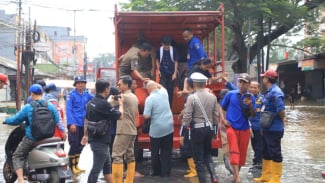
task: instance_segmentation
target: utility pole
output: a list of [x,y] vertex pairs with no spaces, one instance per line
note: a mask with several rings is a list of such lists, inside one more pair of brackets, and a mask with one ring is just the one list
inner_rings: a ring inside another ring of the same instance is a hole
[[21,76],[20,78],[21,70],[20,71],[21,63],[21,28],[21,7],[22,3],[21,0],[19,0],[18,5],[19,12],[18,15],[18,31],[17,48],[17,52],[16,57],[17,55],[17,64],[16,81],[16,107],[17,111],[19,111],[21,107],[20,95],[21,89]]

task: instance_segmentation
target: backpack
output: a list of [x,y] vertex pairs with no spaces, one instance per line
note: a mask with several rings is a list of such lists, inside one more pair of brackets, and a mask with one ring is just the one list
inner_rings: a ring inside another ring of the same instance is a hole
[[39,103],[38,104],[40,105],[37,105],[37,102],[31,102],[31,106],[33,107],[32,117],[31,130],[32,136],[37,140],[41,140],[41,139],[53,137],[55,128],[55,124],[54,119],[52,112],[48,109],[48,104],[45,100],[43,104]]

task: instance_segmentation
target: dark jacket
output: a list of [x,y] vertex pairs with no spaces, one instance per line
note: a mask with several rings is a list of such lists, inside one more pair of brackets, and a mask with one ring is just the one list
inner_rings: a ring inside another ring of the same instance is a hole
[[[94,106],[89,108],[87,104],[87,111],[86,118],[87,120],[97,122],[103,120],[107,120],[108,123],[111,123],[111,120],[116,120],[120,118],[121,114],[121,112],[116,109],[109,103],[107,101],[103,96],[96,94],[96,95],[93,99],[89,101],[89,105],[90,105]],[[108,132],[104,136],[98,137],[93,137],[92,134],[88,134],[88,141],[91,142],[93,141],[105,143],[110,143],[111,141],[111,137],[110,128],[108,128]]]

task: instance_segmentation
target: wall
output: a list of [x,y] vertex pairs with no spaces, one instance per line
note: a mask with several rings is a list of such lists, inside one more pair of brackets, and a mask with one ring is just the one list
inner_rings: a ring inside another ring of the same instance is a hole
[[306,83],[308,83],[308,85],[304,88],[308,89],[306,90],[311,92],[311,93],[310,97],[315,100],[315,99],[319,99],[324,97],[324,70],[313,70],[315,71],[310,71],[306,72]]

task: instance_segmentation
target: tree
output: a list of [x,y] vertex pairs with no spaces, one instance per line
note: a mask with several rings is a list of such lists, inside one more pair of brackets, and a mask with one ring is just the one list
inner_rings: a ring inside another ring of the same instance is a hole
[[115,60],[115,55],[111,53],[106,53],[104,54],[100,54],[96,57],[93,58],[93,62],[96,67],[112,67],[113,64]]
[[[258,54],[262,48],[290,30],[294,28],[301,29],[304,21],[310,21],[315,20],[315,13],[311,13],[316,8],[325,2],[325,0],[223,0],[222,2],[225,6],[225,24],[231,31],[229,38],[232,37],[231,42],[230,48],[234,50],[237,57],[237,61],[233,68],[235,73],[246,72],[247,70],[247,47],[249,38],[253,39],[252,43],[249,47],[250,52],[249,59],[250,64]],[[154,11],[175,11],[180,10],[184,11],[189,10],[216,10],[219,5],[215,0],[162,0],[158,1],[154,0],[131,0],[130,3],[124,4],[124,8],[129,10]],[[247,34],[249,19],[251,23],[251,31]],[[266,32],[263,27],[271,27]]]

